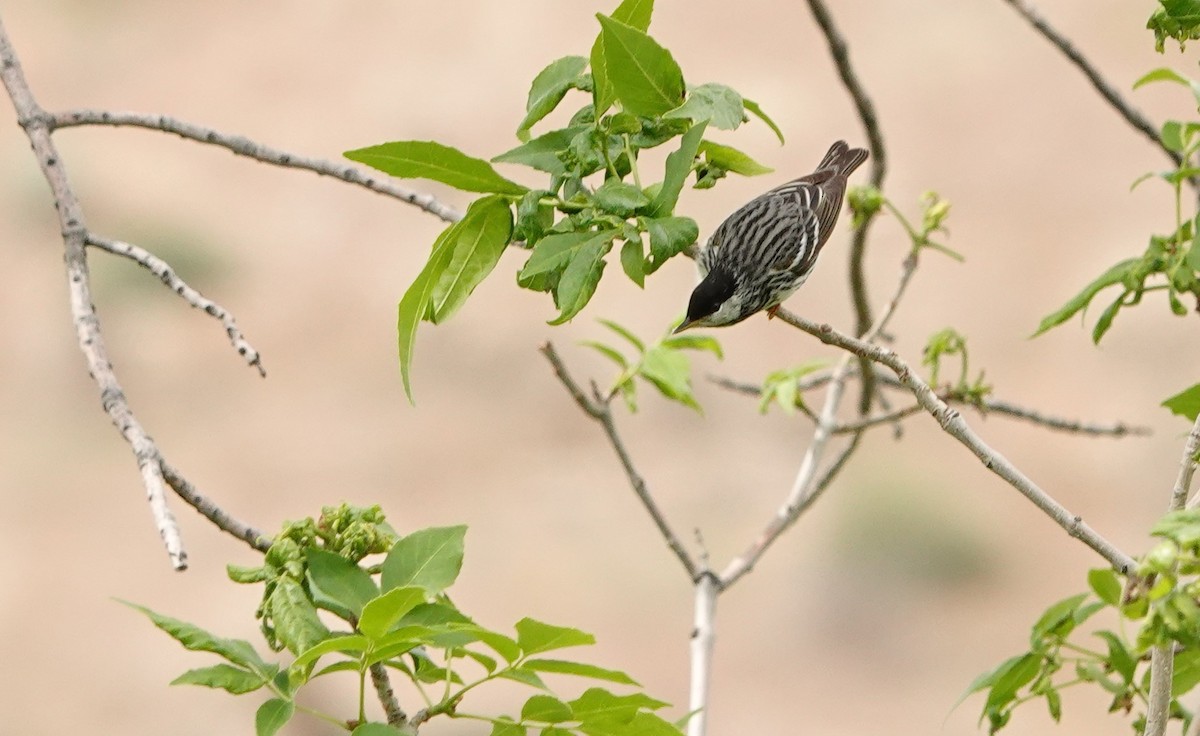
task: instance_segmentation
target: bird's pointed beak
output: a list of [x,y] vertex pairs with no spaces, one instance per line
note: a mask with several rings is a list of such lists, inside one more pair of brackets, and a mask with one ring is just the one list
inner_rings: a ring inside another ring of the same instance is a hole
[[672,334],[677,334],[695,325],[695,320],[690,320],[685,318],[683,322],[676,327],[672,332]]

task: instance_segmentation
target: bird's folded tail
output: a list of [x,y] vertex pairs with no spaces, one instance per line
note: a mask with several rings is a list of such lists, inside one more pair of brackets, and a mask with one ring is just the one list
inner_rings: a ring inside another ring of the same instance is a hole
[[845,141],[839,140],[833,144],[827,153],[818,165],[815,172],[822,172],[831,169],[836,175],[847,177],[868,158],[868,150],[860,148],[850,148]]

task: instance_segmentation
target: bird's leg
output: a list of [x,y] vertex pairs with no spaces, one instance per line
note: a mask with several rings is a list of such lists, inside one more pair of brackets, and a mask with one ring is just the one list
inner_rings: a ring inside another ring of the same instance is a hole
[[781,305],[776,305],[767,309],[766,312],[768,316],[768,319],[774,319],[776,316],[776,314]]

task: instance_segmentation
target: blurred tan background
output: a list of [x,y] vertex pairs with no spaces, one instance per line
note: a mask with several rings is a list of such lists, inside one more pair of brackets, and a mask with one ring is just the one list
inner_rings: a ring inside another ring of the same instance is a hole
[[[422,263],[440,222],[410,207],[341,183],[266,166],[152,131],[74,128],[55,135],[92,227],[165,256],[191,284],[233,311],[270,372],[265,382],[235,356],[216,323],[191,310],[133,264],[94,254],[96,301],[114,362],[135,410],[173,464],[234,515],[268,530],[334,502],[383,503],[397,529],[469,523],[467,561],[454,597],[484,624],[504,628],[525,614],[596,632],[592,662],[625,669],[684,712],[691,587],[636,502],[600,432],[567,399],[535,347],[553,338],[579,378],[611,379],[610,367],[574,343],[606,336],[593,318],[610,317],[651,338],[680,314],[695,279],[689,262],[673,262],[640,293],[613,267],[593,303],[571,326],[550,329],[550,299],[513,288],[520,257],[510,253],[452,324],[420,331],[414,374],[417,409],[404,401],[395,360],[395,303]],[[1186,424],[1156,404],[1198,379],[1197,317],[1173,318],[1158,294],[1120,320],[1099,350],[1077,321],[1030,342],[1036,323],[1114,261],[1142,250],[1148,232],[1166,230],[1172,215],[1168,188],[1154,181],[1130,193],[1129,182],[1166,159],[1113,115],[1077,71],[999,0],[903,2],[841,1],[833,7],[885,128],[891,159],[888,193],[915,213],[918,194],[932,187],[953,201],[950,244],[968,256],[963,266],[930,253],[894,326],[900,351],[916,364],[926,335],[950,325],[968,334],[972,360],[1004,398],[1067,417],[1151,425],[1154,437],[1118,440],[1069,437],[996,417],[968,416],[979,432],[1076,513],[1133,555],[1146,548],[1145,531],[1166,505]],[[0,645],[6,664],[0,690],[6,733],[250,734],[258,699],[166,684],[211,657],[187,653],[112,598],[130,599],[228,635],[254,639],[257,590],[227,582],[225,563],[253,563],[255,555],[175,502],[193,567],[173,574],[149,517],[133,458],[102,412],[70,327],[58,232],[47,191],[7,104],[0,106],[0,407]],[[922,415],[911,420],[901,443],[878,431],[823,501],[719,605],[712,734],[974,734],[980,698],[950,710],[972,677],[1019,650],[1043,607],[1080,588],[1097,560]],[[511,147],[530,79],[551,59],[591,48],[595,13],[615,3],[127,2],[8,0],[2,16],[42,105],[163,112],[303,154],[336,159],[343,150],[393,139],[436,139],[485,158]],[[833,139],[865,140],[803,3],[660,2],[652,31],[676,55],[691,82],[720,81],[761,102],[789,137],[782,150],[760,123],[720,137],[775,167],[778,174],[685,193],[682,206],[708,233],[733,207],[789,176],[808,172]],[[698,381],[705,418],[644,394],[642,414],[619,421],[641,470],[681,535],[700,527],[718,569],[760,532],[790,487],[811,428],[803,419],[757,415],[754,402]],[[1164,61],[1194,74],[1196,53],[1158,57],[1143,23],[1155,3],[1046,0],[1041,9],[1122,89]],[[696,371],[748,379],[831,352],[808,337],[758,318],[720,334],[727,360],[696,359]],[[844,222],[816,274],[788,308],[845,327],[849,322]],[[890,290],[905,246],[898,226],[879,222],[868,261],[877,305]],[[1063,733],[1096,726],[1124,733],[1100,693],[1067,696]],[[1173,87],[1129,93],[1155,120],[1190,114],[1190,97]],[[1011,733],[1056,733],[1041,703],[1017,714]],[[350,713],[348,682],[318,688],[312,702]],[[331,734],[327,725],[298,716],[287,734]],[[484,734],[478,725],[436,722],[430,734]],[[515,690],[480,699],[477,709],[513,707]],[[440,186],[414,183],[461,208],[469,200]]]

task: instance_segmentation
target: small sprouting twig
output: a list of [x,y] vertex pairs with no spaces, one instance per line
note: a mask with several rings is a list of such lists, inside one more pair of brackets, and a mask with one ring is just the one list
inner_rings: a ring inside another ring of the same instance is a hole
[[369,672],[379,700],[385,712],[389,725],[402,729],[408,724],[408,718],[395,696],[386,667],[380,662],[370,665]]
[[819,324],[781,309],[776,316],[812,335],[823,342],[846,350],[886,366],[914,395],[921,406],[937,420],[942,429],[972,451],[989,470],[1005,480],[1050,517],[1071,536],[1078,539],[1109,561],[1120,574],[1130,574],[1135,568],[1135,561],[1085,523],[1081,517],[1070,512],[976,434],[963,419],[960,413],[938,397],[932,388],[916,374],[906,362],[890,349],[851,337],[834,329],[829,324]]
[[683,566],[690,579],[695,580],[700,573],[699,568],[668,523],[635,466],[616,429],[609,404],[603,401],[590,399],[570,375],[552,343],[548,342],[539,349],[552,366],[557,377],[564,387],[582,410],[601,424],[609,441],[620,461],[632,488],[653,520],[664,540]]
[[165,285],[193,307],[202,311],[220,321],[236,351],[246,360],[247,364],[257,369],[261,376],[265,377],[266,373],[259,354],[244,337],[231,314],[218,304],[205,297],[181,279],[167,262],[136,245],[121,241],[113,240],[88,233],[86,237],[86,243],[112,254],[130,259],[156,276]]
[[[823,0],[807,0],[811,13],[826,39],[833,60],[843,84],[854,103],[858,115],[867,135],[870,152],[870,182],[877,189],[882,189],[887,170],[887,153],[881,128],[878,122],[874,105],[852,66],[846,41],[837,28]],[[867,291],[864,261],[868,231],[874,218],[874,212],[865,218],[853,234],[850,249],[849,266],[852,295],[856,318],[856,334],[864,335],[872,323],[872,312]],[[871,383],[872,374],[866,370],[867,366],[864,362],[860,364],[864,378],[860,403],[860,413],[867,413],[874,389]]]
[[321,159],[301,156],[261,144],[240,135],[231,135],[164,115],[90,110],[71,110],[52,114],[40,113],[49,131],[80,126],[130,126],[171,133],[201,143],[223,147],[238,155],[277,166],[308,170],[318,174],[332,177],[411,204],[447,222],[454,222],[461,219],[462,214],[428,194],[416,192],[396,185],[386,178],[367,173],[356,167]]
[[165,461],[161,461],[161,470],[164,478],[176,494],[203,516],[221,530],[243,541],[253,548],[264,553],[270,548],[271,538],[256,528],[237,520],[212,501],[199,493],[193,485]]
[[891,424],[902,420],[921,411],[921,407],[918,403],[903,408],[862,418],[856,421],[840,423],[831,430],[835,434],[858,433],[873,427],[884,424]]
[[1046,21],[1027,0],[1004,0],[1045,38],[1068,58],[1088,79],[1100,95],[1135,129],[1141,133],[1173,161],[1177,165],[1182,164],[1182,156],[1162,145],[1156,126],[1126,100],[1120,94],[1070,41]]
[[186,570],[187,560],[178,525],[167,505],[159,450],[133,413],[110,363],[92,298],[86,248],[87,231],[80,203],[69,182],[60,156],[52,140],[49,122],[29,88],[15,51],[0,20],[0,79],[5,87],[44,176],[50,186],[60,225],[69,287],[71,310],[80,348],[84,355],[91,375],[99,388],[103,408],[132,449],[138,464],[153,516],[173,567],[177,570]]

